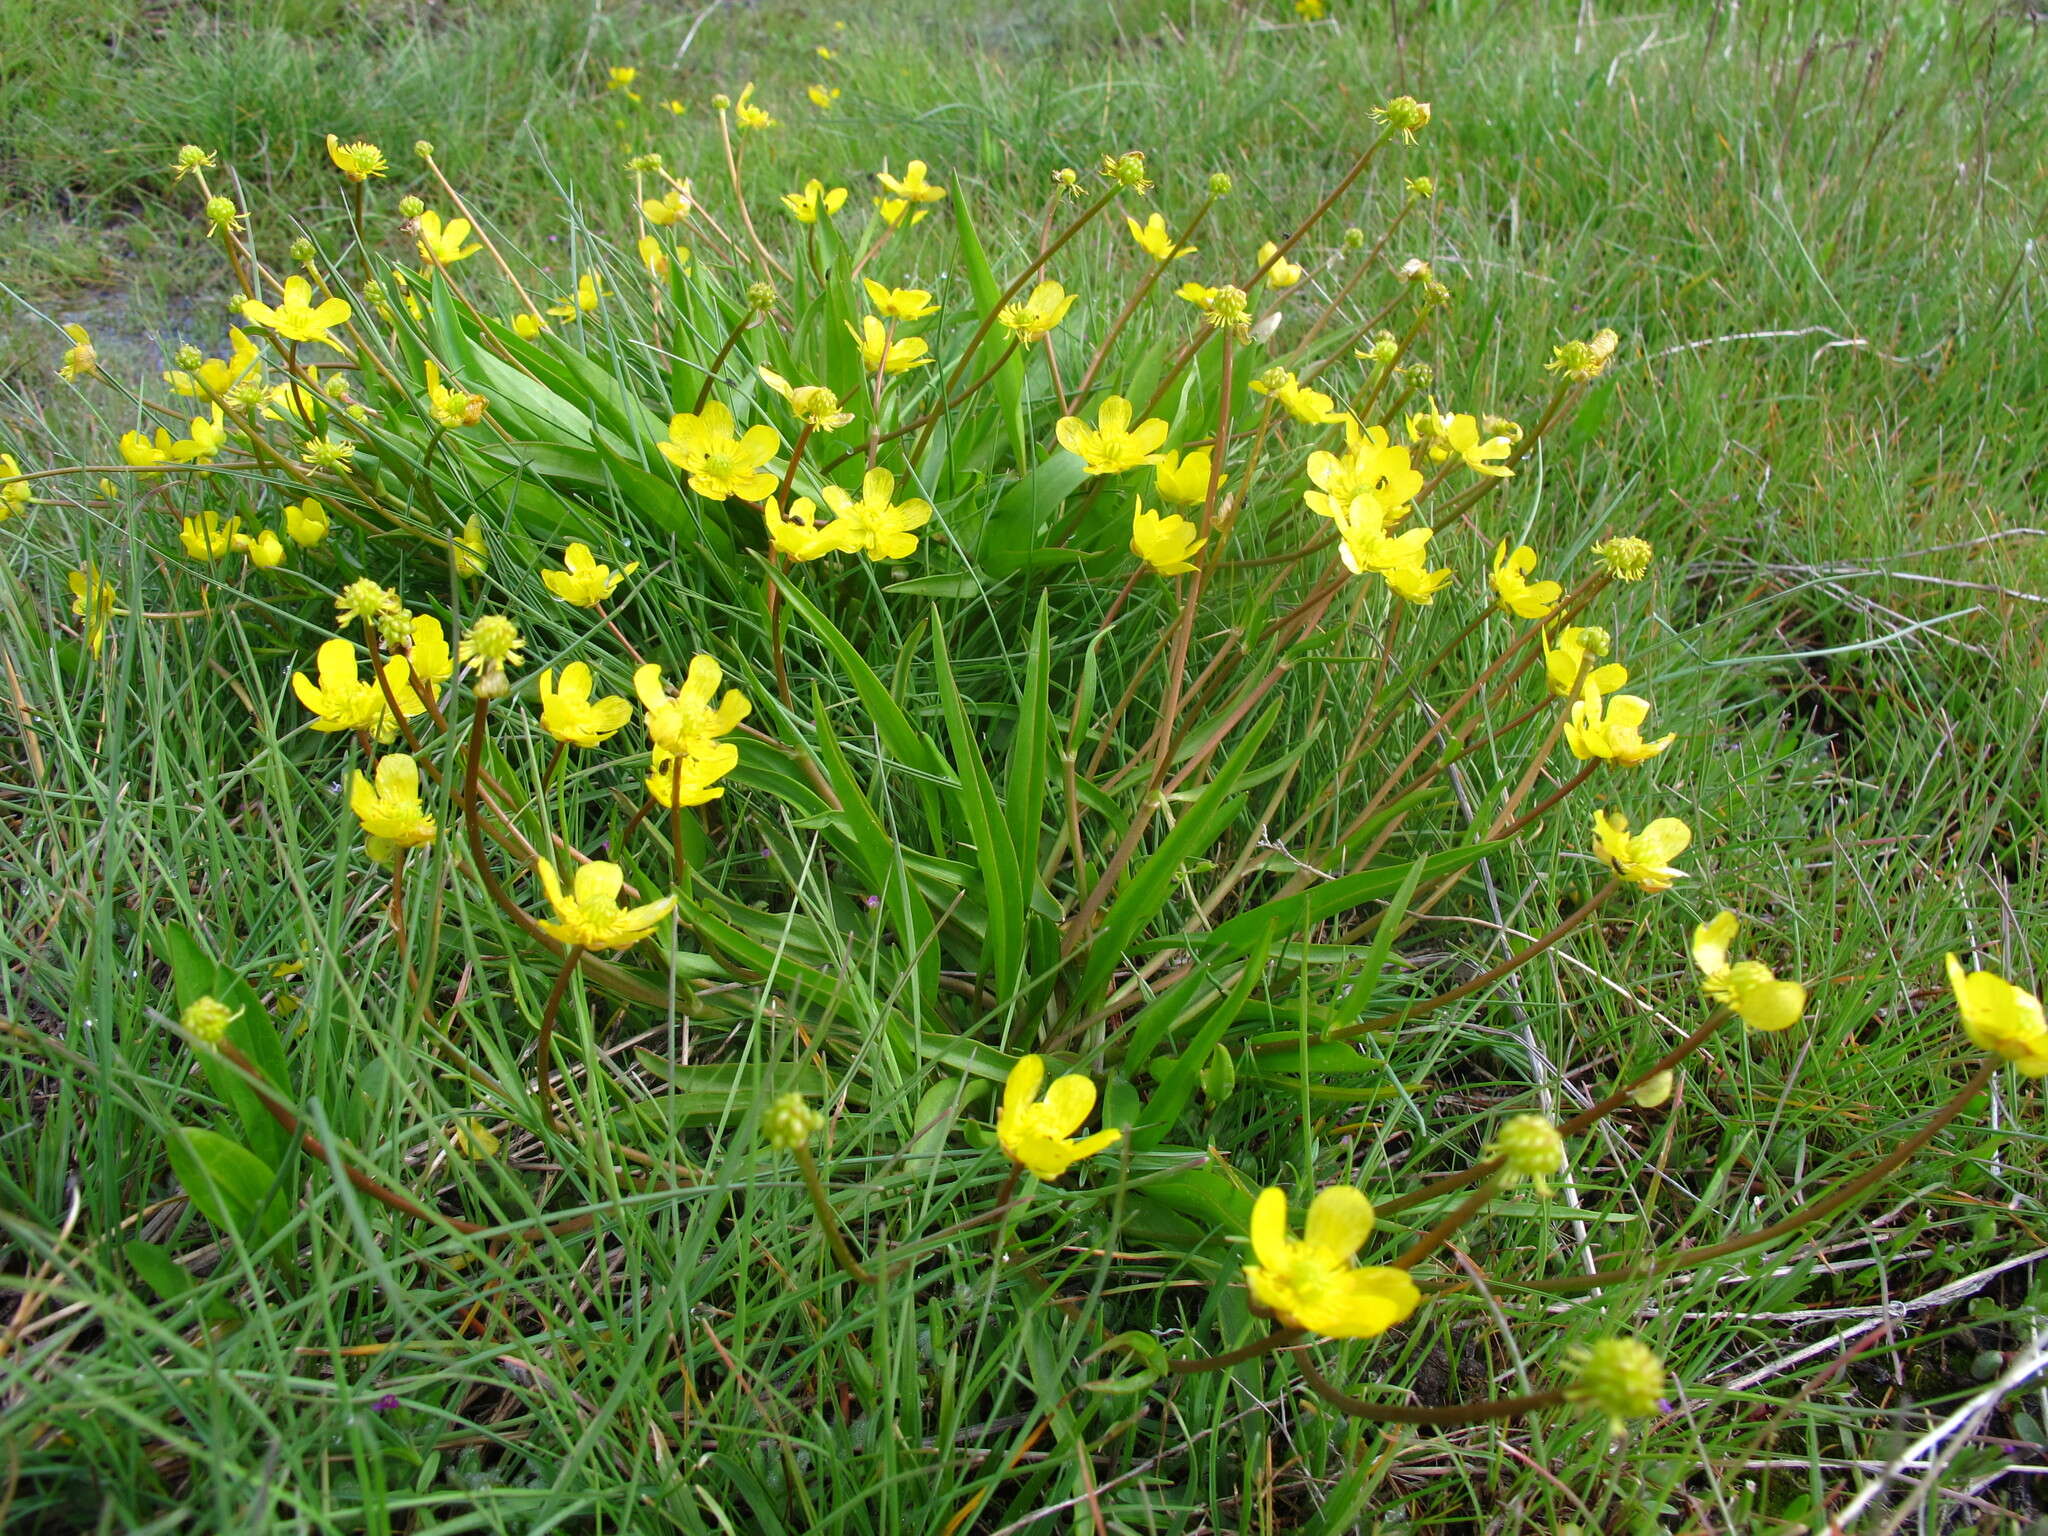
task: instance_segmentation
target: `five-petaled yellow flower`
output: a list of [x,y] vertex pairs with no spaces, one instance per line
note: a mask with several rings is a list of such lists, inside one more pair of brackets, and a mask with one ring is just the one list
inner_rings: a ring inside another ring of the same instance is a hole
[[671,894],[637,907],[623,907],[618,899],[624,883],[623,871],[618,864],[597,860],[581,866],[574,875],[572,889],[565,891],[551,861],[544,859],[535,865],[545,894],[556,915],[554,921],[540,920],[539,928],[564,944],[587,949],[623,949],[649,936],[673,910],[676,898]]
[[736,124],[740,129],[758,131],[776,126],[777,122],[765,109],[753,104],[752,99],[755,88],[753,82],[748,82],[742,89],[733,107]]
[[666,692],[659,663],[645,663],[634,672],[634,688],[646,711],[646,722],[650,740],[658,750],[696,756],[700,744],[713,741],[735,729],[752,712],[749,702],[736,689],[728,690],[715,709],[711,703],[724,677],[716,659],[701,652],[693,657],[683,682],[675,696]]
[[644,199],[640,205],[642,214],[648,222],[659,227],[667,227],[689,217],[694,206],[689,190],[690,183],[685,182],[681,189],[669,188],[660,199]]
[[1338,1338],[1374,1338],[1406,1320],[1420,1304],[1420,1291],[1404,1269],[1355,1265],[1355,1256],[1374,1229],[1374,1210],[1368,1198],[1354,1186],[1338,1185],[1321,1189],[1309,1207],[1302,1240],[1289,1234],[1287,1194],[1279,1188],[1266,1188],[1255,1202],[1250,1221],[1251,1246],[1258,1263],[1244,1267],[1244,1277],[1256,1305],[1284,1326]]
[[887,198],[878,196],[872,199],[880,217],[889,228],[894,229],[903,225],[908,214],[908,224],[913,226],[928,217],[928,211],[903,198]]
[[467,258],[482,248],[478,243],[466,243],[473,228],[467,219],[459,217],[444,222],[437,211],[429,209],[421,213],[416,222],[418,231],[417,248],[422,259],[436,266],[448,266]]
[[218,512],[210,509],[182,520],[179,537],[185,551],[193,559],[212,561],[222,559],[233,551],[241,520],[238,515],[223,522]]
[[1206,501],[1211,477],[1212,461],[1210,448],[1204,447],[1190,451],[1184,456],[1177,451],[1169,451],[1162,456],[1155,468],[1155,486],[1160,500],[1173,505],[1196,505]]
[[349,803],[364,832],[372,857],[384,863],[394,849],[426,846],[437,836],[435,818],[424,808],[418,764],[407,754],[386,754],[376,764],[374,785],[359,769],[353,775]]
[[880,370],[891,375],[931,363],[928,344],[924,339],[912,337],[890,341],[888,329],[883,321],[872,315],[864,315],[857,330],[849,321],[846,326],[857,342],[864,367],[870,374]]
[[998,321],[1020,344],[1028,344],[1042,339],[1061,324],[1078,296],[1067,292],[1058,282],[1048,280],[1037,283],[1023,303],[1006,305],[998,312]]
[[315,306],[309,281],[300,275],[285,279],[280,303],[275,308],[253,299],[245,300],[241,311],[246,319],[265,326],[289,340],[301,343],[321,343],[343,350],[329,333],[331,327],[345,323],[352,314],[351,306],[341,298],[329,297]]
[[1946,971],[1966,1033],[1977,1046],[2006,1057],[2023,1076],[2048,1077],[2048,1020],[2044,1020],[2043,1004],[2035,995],[1984,969],[1966,973],[1956,955],[1946,956]]
[[1572,704],[1565,728],[1566,745],[1580,760],[1599,759],[1622,765],[1637,765],[1665,751],[1677,737],[1672,732],[1655,741],[1645,741],[1639,731],[1650,710],[1649,702],[1635,695],[1619,694],[1604,698],[1590,678],[1582,684],[1581,697]]
[[481,421],[489,403],[484,396],[444,384],[438,364],[430,357],[424,364],[428,399],[428,416],[435,424],[445,430],[454,430],[475,425]]
[[1769,966],[1748,960],[1731,963],[1728,954],[1741,926],[1735,913],[1724,910],[1711,920],[1694,927],[1690,953],[1702,974],[1702,990],[1709,999],[1730,1005],[1749,1028],[1773,1032],[1787,1029],[1799,1020],[1806,1004],[1806,990],[1800,982],[1777,979]]
[[722,797],[725,790],[716,782],[738,764],[739,752],[732,743],[721,741],[701,740],[691,743],[689,752],[677,753],[658,746],[653,750],[646,786],[653,801],[664,809],[704,804]]
[[579,661],[566,664],[556,685],[554,669],[543,669],[538,680],[542,727],[554,740],[569,745],[588,748],[602,744],[631,721],[632,703],[621,696],[606,696],[592,701],[593,675],[587,664]]
[[1169,434],[1169,425],[1164,419],[1150,418],[1132,429],[1133,402],[1113,394],[1102,401],[1094,427],[1078,416],[1064,416],[1057,421],[1055,434],[1060,446],[1080,457],[1089,475],[1114,474],[1161,462],[1160,449]]
[[772,497],[763,506],[765,526],[773,549],[799,563],[813,561],[831,553],[848,552],[849,546],[840,523],[819,523],[816,504],[808,497],[797,497],[785,511]]
[[1042,1180],[1060,1178],[1072,1165],[1098,1153],[1120,1140],[1123,1132],[1113,1127],[1076,1140],[1074,1135],[1094,1110],[1098,1090],[1084,1074],[1065,1074],[1046,1087],[1043,1099],[1038,1094],[1045,1082],[1046,1064],[1042,1056],[1028,1055],[1019,1059],[1008,1075],[997,1123],[997,1138],[1005,1157]]
[[[356,646],[346,639],[334,638],[322,643],[316,654],[317,685],[302,672],[294,672],[291,679],[294,692],[302,704],[315,715],[311,728],[321,732],[369,731],[386,741],[396,734],[396,722],[391,716],[382,688],[374,677],[366,682],[361,676]],[[408,665],[404,658],[394,658],[385,664],[385,676],[392,684],[393,694],[403,700],[410,691]]]
[[1196,525],[1181,515],[1163,515],[1158,511],[1144,508],[1142,497],[1135,498],[1130,551],[1163,578],[1196,570],[1192,557],[1206,545],[1207,540],[1198,536]]
[[1172,233],[1168,230],[1163,215],[1154,211],[1142,226],[1134,216],[1126,215],[1126,223],[1131,236],[1143,252],[1162,263],[1192,255],[1200,248],[1189,245],[1175,245]]
[[1275,290],[1290,288],[1299,284],[1305,274],[1303,268],[1278,254],[1279,248],[1275,242],[1267,241],[1261,245],[1257,255],[1258,262],[1265,267],[1265,281]]
[[929,522],[933,510],[928,502],[917,497],[896,503],[893,498],[896,483],[894,473],[878,466],[866,472],[858,500],[838,485],[824,485],[821,492],[836,521],[832,526],[848,552],[865,554],[872,562],[906,558],[916,551],[918,540],[912,531]]
[[676,414],[671,420],[667,440],[658,445],[662,454],[686,475],[691,490],[716,501],[734,497],[759,503],[776,491],[778,477],[766,467],[782,446],[779,433],[771,426],[759,423],[735,438],[735,420],[726,405],[714,399],[707,402],[701,412]]
[[939,306],[932,302],[932,296],[928,291],[913,289],[893,289],[870,278],[863,278],[863,285],[875,312],[884,318],[903,321],[920,319],[938,312]]
[[845,187],[825,188],[820,180],[813,178],[807,181],[801,192],[783,194],[780,199],[790,213],[800,224],[813,225],[819,222],[820,218],[833,216],[843,207],[849,192]]
[[1693,838],[1689,825],[1675,818],[1656,818],[1638,834],[1630,834],[1628,818],[1619,812],[1596,811],[1594,815],[1595,855],[1619,877],[1652,894],[1668,890],[1685,874],[1670,862],[1685,851]]
[[1478,418],[1468,414],[1437,414],[1430,412],[1408,418],[1409,435],[1425,448],[1433,462],[1442,462],[1456,455],[1474,472],[1490,477],[1503,478],[1513,476],[1514,470],[1504,461],[1514,451],[1514,444],[1508,436],[1501,434],[1483,436]]
[[1543,619],[1551,613],[1564,594],[1561,584],[1553,580],[1534,582],[1527,580],[1537,564],[1537,553],[1528,545],[1519,546],[1511,552],[1503,539],[1498,545],[1493,562],[1491,581],[1503,610],[1523,619]]
[[373,177],[382,177],[387,173],[387,158],[379,147],[363,140],[345,144],[340,142],[337,135],[331,133],[326,136],[326,147],[331,161],[351,182],[362,183]]
[[1303,493],[1305,503],[1319,515],[1336,519],[1338,510],[1359,495],[1370,494],[1382,510],[1384,524],[1390,527],[1412,511],[1411,503],[1424,484],[1424,475],[1414,468],[1409,447],[1392,443],[1386,430],[1376,425],[1362,428],[1348,413],[1344,420],[1347,445],[1341,456],[1323,449],[1310,453],[1304,467],[1316,490]]
[[[556,304],[548,306],[547,314],[562,321],[575,321],[598,308],[605,292],[599,279],[587,271],[579,278],[575,291]],[[519,324],[515,318],[515,330]]]
[[763,365],[756,368],[760,379],[787,401],[798,419],[814,429],[828,431],[852,423],[853,413],[842,410],[838,396],[829,388],[818,385],[795,386],[780,374]]
[[542,569],[541,576],[548,590],[559,599],[576,607],[593,608],[607,599],[624,579],[639,568],[638,562],[631,562],[616,572],[595,560],[588,546],[580,542],[572,542],[564,549],[564,570]]
[[917,204],[936,202],[947,195],[946,187],[927,181],[928,169],[923,160],[910,160],[901,179],[884,170],[876,173],[877,179],[894,199]]

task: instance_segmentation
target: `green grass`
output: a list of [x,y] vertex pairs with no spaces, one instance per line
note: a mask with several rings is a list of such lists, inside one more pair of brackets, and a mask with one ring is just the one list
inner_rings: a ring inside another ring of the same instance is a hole
[[[0,0],[0,284],[0,448],[31,466],[104,457],[134,408],[55,383],[56,321],[85,317],[129,376],[154,372],[157,334],[218,346],[219,260],[164,166],[186,140],[223,150],[260,218],[291,208],[332,249],[345,234],[323,135],[376,138],[398,163],[379,206],[414,188],[407,143],[423,136],[540,283],[631,241],[626,151],[651,145],[708,189],[724,176],[704,101],[752,77],[785,126],[748,154],[757,205],[813,173],[863,192],[874,164],[920,156],[970,204],[1005,274],[1058,166],[1144,148],[1171,220],[1215,168],[1237,184],[1200,244],[1240,252],[1299,216],[1366,142],[1365,106],[1403,89],[1436,103],[1437,120],[1399,168],[1433,175],[1440,195],[1389,256],[1427,255],[1458,293],[1429,357],[1459,400],[1535,409],[1549,343],[1611,323],[1628,339],[1608,411],[1520,475],[1488,525],[1570,553],[1608,528],[1655,540],[1656,575],[1613,605],[1618,645],[1680,744],[1617,794],[1632,814],[1681,813],[1699,830],[1686,887],[1589,929],[1476,1006],[1402,1030],[1367,1077],[1246,1072],[1227,1103],[1192,1109],[1179,1140],[1220,1150],[1246,1187],[1355,1179],[1379,1197],[1471,1156],[1502,1114],[1597,1093],[1694,1007],[1683,935],[1723,904],[1748,914],[1750,947],[1815,986],[1799,1030],[1718,1042],[1672,1114],[1616,1125],[1575,1153],[1574,1189],[1601,1253],[1710,1241],[1771,1219],[1911,1132],[1961,1076],[1941,953],[1973,949],[2025,985],[2043,961],[2048,628],[2039,213],[2048,190],[2048,58],[2017,13],[1813,4],[1692,13],[1344,5],[1336,29],[1206,4],[1007,9],[892,2],[853,13],[778,4],[713,11],[541,5],[105,7],[88,22]],[[1457,1400],[1553,1379],[1571,1345],[1629,1329],[1669,1358],[1676,1409],[1614,1446],[1583,1413],[1440,1433],[1349,1424],[1262,1364],[1136,1392],[1090,1390],[1132,1364],[1097,1350],[1096,1322],[1219,1348],[1250,1335],[1235,1244],[1163,1219],[1144,1192],[1171,1164],[1157,1153],[1038,1195],[1025,1230],[1078,1319],[991,1263],[979,1228],[876,1295],[832,1269],[790,1166],[758,1144],[754,1092],[815,1063],[801,990],[747,989],[701,1013],[591,1002],[565,1025],[566,1050],[610,1049],[614,1086],[582,1107],[618,1141],[671,1148],[701,1175],[685,1190],[637,1192],[625,1166],[509,1131],[499,1160],[446,1162],[457,1116],[527,1117],[532,1029],[553,972],[490,912],[451,907],[431,996],[404,986],[338,795],[342,759],[285,694],[332,614],[308,591],[195,569],[149,494],[0,523],[6,559],[1,859],[11,876],[0,1065],[0,1317],[0,1519],[24,1529],[944,1531],[1131,1530],[1794,1529],[1840,1507],[1911,1436],[1978,1390],[2039,1327],[2033,1265],[2007,1269],[1874,1335],[1878,1313],[2044,1248],[2039,1092],[2011,1075],[1869,1204],[1729,1270],[1618,1285],[1553,1317],[1528,1293],[1435,1306],[1376,1343],[1323,1348],[1332,1377]],[[787,911],[786,953],[844,981],[828,1173],[862,1248],[882,1251],[987,1209],[1001,1166],[966,1129],[990,1119],[990,1086],[950,1057],[890,1050],[891,1008],[959,1019],[907,977],[888,920],[814,828],[782,825],[763,850],[714,839],[699,861],[712,884]],[[182,921],[276,1007],[308,1122],[385,1177],[489,1223],[601,1211],[598,1236],[477,1244],[393,1220],[310,1163],[274,1249],[227,1239],[178,1194],[162,1132],[225,1117],[173,1033],[161,928]],[[1584,883],[1580,814],[1554,818],[1402,944],[1403,962],[1445,976],[1549,925]],[[2042,1430],[2039,1394],[2014,1393],[1936,1475],[1927,1528],[2027,1529],[2040,1478],[1978,1482]],[[745,630],[744,601],[644,525],[629,533],[653,592],[621,621],[666,661]],[[1012,592],[948,623],[965,693],[983,703],[1017,696],[1030,638]],[[847,705],[841,668],[803,657],[892,833],[914,845],[935,813]],[[1573,1225],[1522,1197],[1498,1208],[1473,1251],[1500,1276],[1575,1268]],[[859,642],[890,683],[938,718],[922,605],[875,605]],[[64,572],[89,555],[137,607],[96,670],[65,637]],[[1106,593],[1060,597],[1052,633],[1063,710]],[[489,590],[510,612],[547,612],[526,544],[507,533]],[[160,1243],[199,1281],[183,1302],[158,1301],[123,1246]],[[955,242],[935,236],[899,272],[966,308]],[[1114,632],[1105,665],[1118,686],[1167,613],[1155,602]],[[1085,244],[1069,285],[1129,280],[1119,235]],[[453,597],[445,568],[399,548],[394,580]],[[603,73],[635,62],[650,105],[627,117]],[[502,770],[536,789],[545,753],[518,739]],[[1468,599],[1485,551],[1446,535]],[[645,381],[622,320],[606,366]],[[845,90],[830,116],[801,99],[813,78]],[[1388,181],[1343,220],[1385,219]],[[1482,796],[1519,760],[1474,763]]]

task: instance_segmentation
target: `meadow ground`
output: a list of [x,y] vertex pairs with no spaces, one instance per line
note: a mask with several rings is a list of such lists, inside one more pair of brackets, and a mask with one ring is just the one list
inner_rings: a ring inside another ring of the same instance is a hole
[[[1140,148],[1173,209],[1216,170],[1235,181],[1213,232],[1248,248],[1310,207],[1374,132],[1365,109],[1399,91],[1433,102],[1436,117],[1401,169],[1436,186],[1388,257],[1424,256],[1455,290],[1429,356],[1465,397],[1539,410],[1549,346],[1605,324],[1625,339],[1604,387],[1509,493],[1515,528],[1638,531],[1659,553],[1627,651],[1677,743],[1654,767],[1662,806],[1699,829],[1684,916],[1591,924],[1468,1017],[1404,1032],[1379,1081],[1243,1073],[1181,1136],[1302,1189],[1419,1155],[1417,1092],[1427,1084],[1431,1138],[1478,1137],[1500,1105],[1583,1101],[1616,1072],[1615,1031],[1690,993],[1681,933],[1720,904],[1745,911],[1814,1000],[1796,1032],[1732,1041],[1690,1077],[1678,1110],[1575,1174],[1574,1209],[1504,1206],[1486,1241],[1573,1269],[1577,1245],[1702,1244],[1773,1219],[1911,1132],[1961,1079],[1941,955],[1973,952],[2027,986],[2048,960],[2048,513],[2039,506],[2048,399],[2039,239],[2048,187],[2048,37],[2025,5],[1333,4],[1315,24],[1282,5],[723,4],[50,4],[0,1],[0,445],[31,465],[104,462],[134,407],[54,378],[66,322],[90,327],[107,370],[151,378],[181,341],[218,350],[227,281],[171,159],[189,141],[217,152],[257,220],[285,208],[323,242],[347,235],[324,135],[435,145],[448,176],[537,272],[567,283],[595,242],[632,230],[632,150],[711,187],[725,175],[706,101],[751,79],[784,121],[747,167],[761,201],[811,175],[865,190],[875,164],[920,155],[976,216],[997,274],[1018,268],[1056,168]],[[2048,1503],[2048,1395],[2012,1378],[2043,1347],[2041,1092],[2009,1072],[1868,1201],[1731,1267],[1619,1284],[1545,1312],[1544,1359],[1625,1326],[1670,1363],[1666,1410],[1613,1440],[1585,1416],[1440,1430],[1360,1425],[1321,1408],[1268,1361],[1132,1393],[1071,1312],[1036,1301],[1037,1271],[993,1289],[986,1233],[926,1255],[915,1288],[849,1288],[822,1258],[799,1181],[755,1161],[744,1075],[688,1077],[591,1110],[624,1141],[685,1132],[702,1176],[688,1201],[629,1188],[620,1166],[579,1167],[574,1200],[547,1205],[557,1150],[507,1130],[507,1165],[444,1171],[457,1038],[484,1081],[516,1079],[552,965],[504,966],[500,935],[466,926],[449,941],[455,999],[430,1029],[363,939],[380,903],[345,857],[334,761],[271,701],[318,641],[324,605],[195,575],[141,487],[86,512],[48,503],[2,523],[0,853],[11,909],[0,929],[0,1523],[19,1530],[588,1531],[1807,1530],[1848,1506],[1856,1529],[2027,1531]],[[406,1176],[450,1178],[489,1223],[609,1201],[600,1237],[415,1245],[317,1166],[282,1247],[224,1241],[178,1194],[164,1135],[214,1102],[173,1032],[164,933],[184,923],[287,1014],[299,1104],[330,1140]],[[938,1232],[988,1206],[992,1159],[900,1135],[945,1073],[873,1079],[838,1105],[834,1156],[869,1169],[862,1230]],[[1166,1338],[1221,1327],[1200,1298],[1235,1276],[1235,1251],[1124,1210],[1110,1235],[1045,1241],[1069,1304]],[[1546,874],[1584,835],[1579,815],[1502,854],[1403,949],[1404,964],[1457,966],[1544,929],[1568,901]],[[1526,1367],[1503,1317],[1441,1307],[1348,1362],[1435,1402],[1497,1391]],[[100,669],[69,632],[64,576],[88,554],[153,616],[123,616]],[[860,927],[837,892],[836,966],[889,994],[884,926]],[[675,1053],[675,1015],[606,1038],[643,1087]],[[647,616],[685,656],[714,621]],[[1108,1255],[1133,1260],[1151,1288],[1129,1300]],[[851,1011],[856,1060],[888,1010]],[[471,968],[517,995],[498,1019]],[[605,80],[635,65],[634,103]]]

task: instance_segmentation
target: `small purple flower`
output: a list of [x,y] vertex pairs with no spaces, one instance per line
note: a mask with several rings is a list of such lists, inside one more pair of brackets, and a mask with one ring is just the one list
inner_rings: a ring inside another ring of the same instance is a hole
[[373,1401],[369,1406],[371,1412],[384,1413],[392,1411],[399,1407],[399,1399],[396,1394],[387,1392]]
[[861,898],[862,904],[866,909],[872,911],[878,909],[881,904],[881,899],[878,895],[868,894]]

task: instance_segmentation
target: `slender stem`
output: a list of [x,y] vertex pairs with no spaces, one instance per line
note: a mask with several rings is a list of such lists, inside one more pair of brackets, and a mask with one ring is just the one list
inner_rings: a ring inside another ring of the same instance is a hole
[[1105,332],[1074,391],[1075,399],[1085,400],[1090,386],[1098,375],[1116,339],[1169,266],[1174,254],[1179,252],[1196,231],[1213,206],[1216,196],[1212,193],[1200,206],[1181,231],[1175,236],[1168,260],[1155,262]]
[[571,944],[567,948],[553,985],[544,1005],[536,1045],[536,1067],[539,1099],[543,1122],[549,1129],[558,1131],[562,1128],[553,1108],[551,1049],[553,1035],[560,1008],[584,950],[579,946]]
[[743,332],[752,324],[756,312],[750,307],[740,315],[726,335],[719,350],[705,371],[705,378],[693,408],[692,414],[702,414],[723,364]]
[[814,1160],[808,1147],[800,1144],[794,1150],[795,1159],[814,1210],[825,1232],[836,1261],[844,1272],[857,1283],[871,1285],[878,1284],[878,1276],[861,1265],[850,1249]]
[[994,1209],[1002,1213],[995,1230],[991,1257],[995,1265],[1000,1266],[1004,1259],[1010,1227],[1009,1217],[1013,1198],[1021,1176],[1021,1166],[1013,1162],[1009,1166],[994,1203]]
[[1303,1329],[1277,1324],[1270,1333],[1246,1344],[1213,1356],[1170,1361],[1167,1367],[1169,1374],[1180,1376],[1220,1371],[1298,1343],[1304,1335]]
[[942,396],[951,392],[965,374],[982,342],[996,323],[1002,308],[1089,222],[1106,207],[1116,194],[1118,187],[1113,183],[1018,275],[990,306],[972,335],[941,392]]
[[1500,1181],[1498,1175],[1489,1178],[1470,1196],[1414,1240],[1410,1247],[1390,1262],[1390,1268],[1409,1270],[1445,1244],[1467,1222],[1479,1213],[1493,1198],[1498,1191]]
[[1296,1358],[1296,1365],[1310,1391],[1325,1403],[1353,1417],[1371,1421],[1440,1426],[1457,1426],[1519,1416],[1562,1404],[1566,1399],[1563,1390],[1554,1389],[1515,1397],[1435,1407],[1370,1402],[1346,1394],[1323,1378],[1306,1356]]

